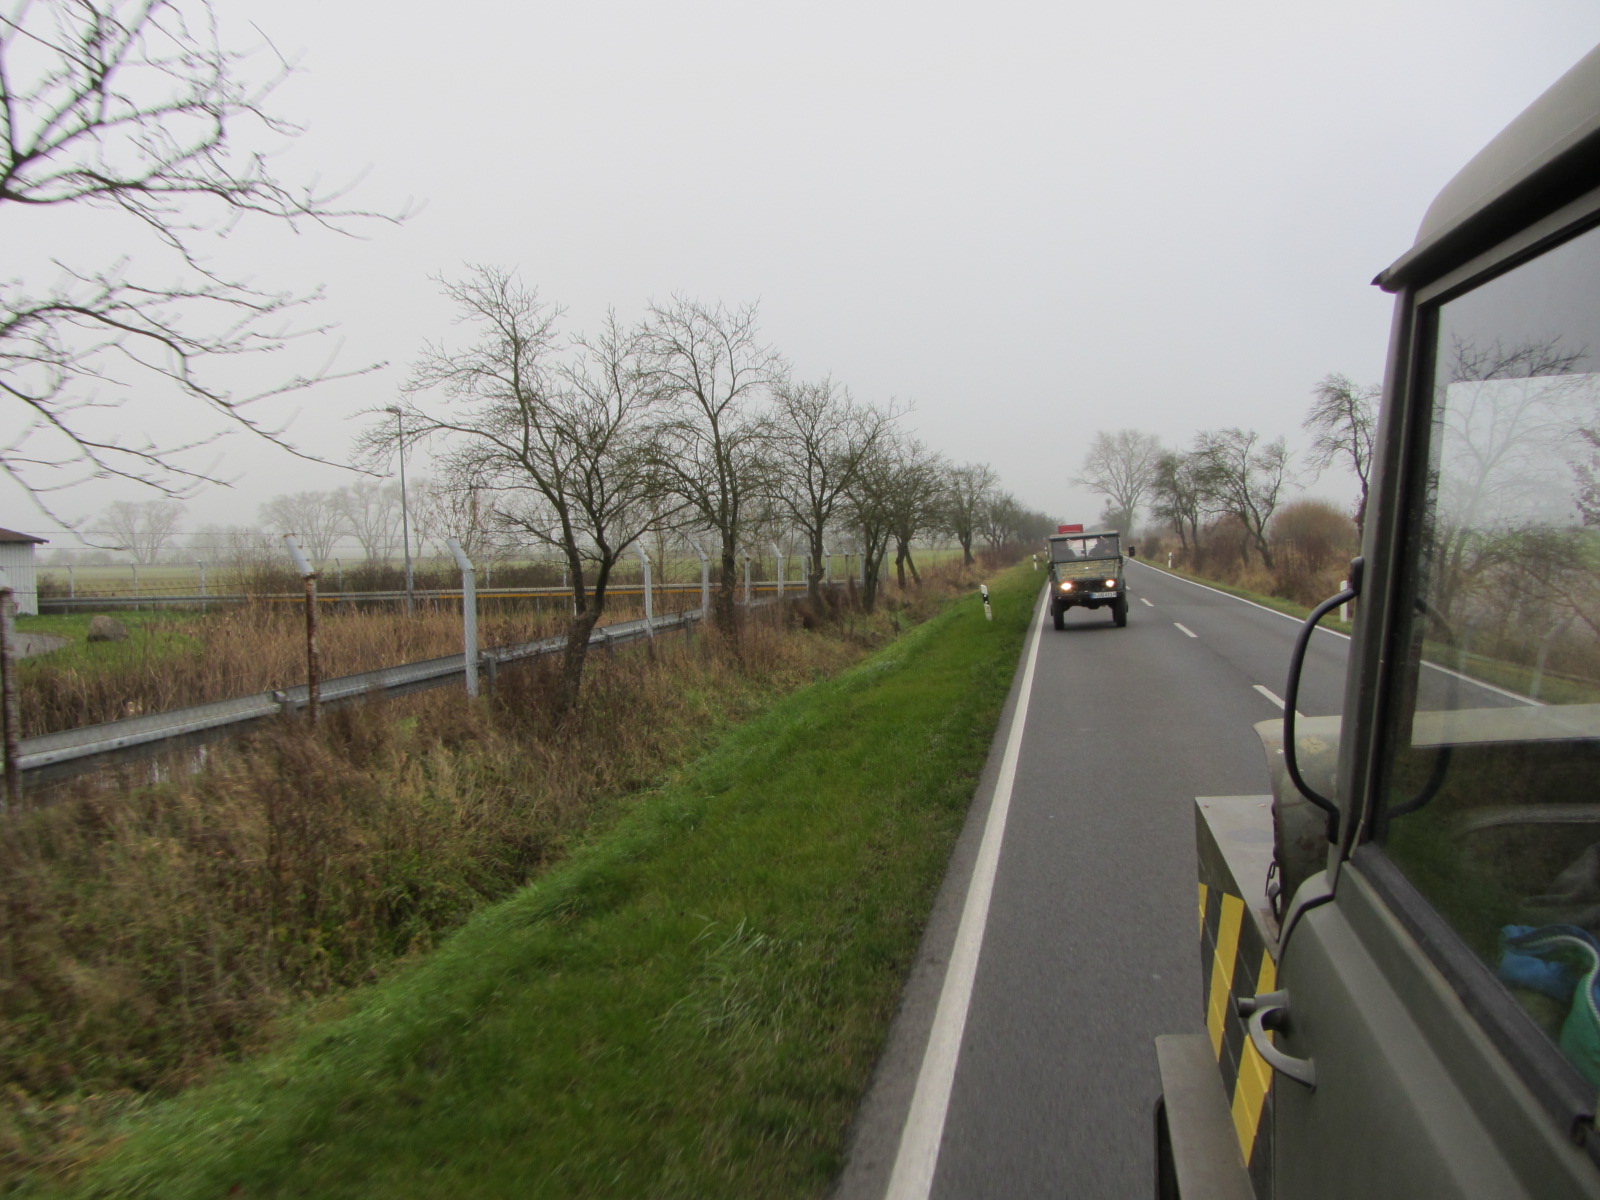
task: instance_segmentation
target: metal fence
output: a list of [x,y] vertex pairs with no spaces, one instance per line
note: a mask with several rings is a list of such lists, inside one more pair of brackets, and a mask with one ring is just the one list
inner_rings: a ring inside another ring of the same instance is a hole
[[[19,744],[18,769],[29,782],[58,779],[117,762],[140,758],[241,733],[278,716],[303,710],[308,704],[308,685],[300,684],[289,688],[22,739]],[[468,668],[464,654],[456,654],[325,680],[320,683],[320,703],[325,706],[393,696],[463,682]],[[596,628],[590,636],[590,647],[621,645],[690,626],[704,615],[699,609]],[[492,680],[498,667],[562,651],[566,638],[561,636],[479,651],[477,669]]]

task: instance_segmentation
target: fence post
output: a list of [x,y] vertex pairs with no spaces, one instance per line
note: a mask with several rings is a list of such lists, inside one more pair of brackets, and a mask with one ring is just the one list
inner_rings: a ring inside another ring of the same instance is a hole
[[641,562],[643,589],[644,618],[647,635],[653,638],[654,634],[652,581],[650,560],[642,544],[635,542],[635,548]]
[[342,559],[335,558],[336,575],[337,587],[342,596],[345,591],[345,588],[342,567]]
[[291,535],[284,535],[284,541],[296,568],[302,575],[305,587],[306,607],[307,683],[307,707],[308,719],[313,726],[319,722],[320,687],[316,617],[316,573]]
[[138,564],[134,563],[131,568],[132,576],[132,584],[133,596],[136,601],[139,596]]
[[466,694],[470,699],[479,695],[477,603],[474,568],[456,538],[446,538],[446,544],[461,571],[462,576],[463,646]]
[[773,542],[771,546],[774,552],[776,565],[777,598],[781,604],[784,594],[784,557],[777,543]]
[[832,554],[825,545],[822,547],[824,586],[831,589],[831,562]]
[[743,552],[744,565],[743,603],[747,608],[751,605],[751,576],[750,557],[747,550]]
[[75,598],[75,567],[69,563],[67,568],[69,580],[69,598]]
[[700,613],[702,621],[709,621],[710,614],[709,559],[696,538],[688,538],[689,543],[699,556],[701,563],[701,608]]
[[4,761],[4,783],[7,808],[16,808],[20,798],[19,749],[19,715],[16,691],[16,676],[13,589],[7,573],[0,569],[0,731],[3,735]]

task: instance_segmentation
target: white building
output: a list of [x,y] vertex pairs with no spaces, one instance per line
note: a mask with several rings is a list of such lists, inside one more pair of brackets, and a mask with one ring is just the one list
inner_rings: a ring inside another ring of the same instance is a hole
[[35,559],[35,546],[46,543],[46,539],[0,527],[0,569],[4,570],[13,590],[17,614],[38,615],[37,573]]

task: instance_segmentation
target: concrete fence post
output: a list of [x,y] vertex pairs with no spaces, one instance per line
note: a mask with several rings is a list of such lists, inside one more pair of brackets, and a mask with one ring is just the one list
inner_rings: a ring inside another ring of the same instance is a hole
[[825,545],[822,547],[824,586],[831,588],[831,553]]
[[642,544],[634,543],[641,563],[645,628],[648,636],[654,637],[654,618],[651,562]]
[[688,538],[689,544],[696,552],[700,559],[701,567],[701,599],[700,614],[702,620],[710,620],[710,610],[709,559],[697,539]]
[[75,567],[70,563],[67,568],[69,587],[69,598],[75,598]]
[[20,737],[20,719],[17,699],[14,614],[14,592],[7,573],[0,569],[0,738],[3,742],[4,756],[4,784],[7,809],[14,809],[20,801],[19,741]]
[[781,603],[785,588],[784,557],[777,543],[775,542],[770,545],[774,552],[776,565],[776,575],[777,597]]
[[316,597],[317,574],[295,541],[293,535],[284,535],[284,541],[296,568],[304,579],[306,608],[307,686],[307,708],[308,720],[314,725],[318,723],[320,716],[320,678],[317,636]]
[[478,618],[474,568],[456,538],[446,538],[446,545],[460,570],[462,578],[463,648],[466,694],[470,699],[479,695],[478,662]]

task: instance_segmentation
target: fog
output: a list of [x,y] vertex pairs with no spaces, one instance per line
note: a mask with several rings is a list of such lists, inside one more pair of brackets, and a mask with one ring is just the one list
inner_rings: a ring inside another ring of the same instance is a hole
[[[336,353],[337,367],[388,366],[263,408],[303,451],[344,463],[363,411],[392,402],[422,342],[455,334],[437,283],[481,262],[515,268],[580,331],[674,294],[760,304],[764,332],[804,379],[831,373],[862,400],[912,405],[906,424],[953,459],[989,461],[1022,502],[1069,520],[1094,520],[1102,502],[1071,483],[1095,430],[1132,426],[1183,446],[1199,428],[1239,425],[1296,443],[1312,386],[1331,370],[1371,383],[1381,377],[1391,302],[1368,281],[1408,247],[1428,200],[1479,147],[1600,38],[1600,10],[1576,0],[1392,0],[1311,6],[1256,3],[1110,5],[889,3],[517,5],[326,5],[303,0],[217,0],[228,42],[263,48],[253,61],[268,73],[274,50],[299,66],[270,103],[306,131],[273,165],[281,177],[351,185],[350,204],[408,219],[350,222],[354,237],[309,228],[294,236],[244,221],[220,248],[221,262],[268,288],[327,289],[309,320],[338,327],[250,365],[239,386],[252,391]],[[277,492],[341,486],[349,473],[298,460],[241,434],[204,453],[234,487],[204,489],[192,499],[190,523],[253,521],[259,503]],[[4,212],[9,245],[27,246],[26,269],[59,252],[117,254],[98,213]],[[188,401],[140,394],[109,422],[175,442],[197,427]],[[51,499],[68,516],[146,494],[107,481]],[[69,543],[12,488],[2,523]],[[1352,489],[1335,470],[1308,489],[1342,502]]]

